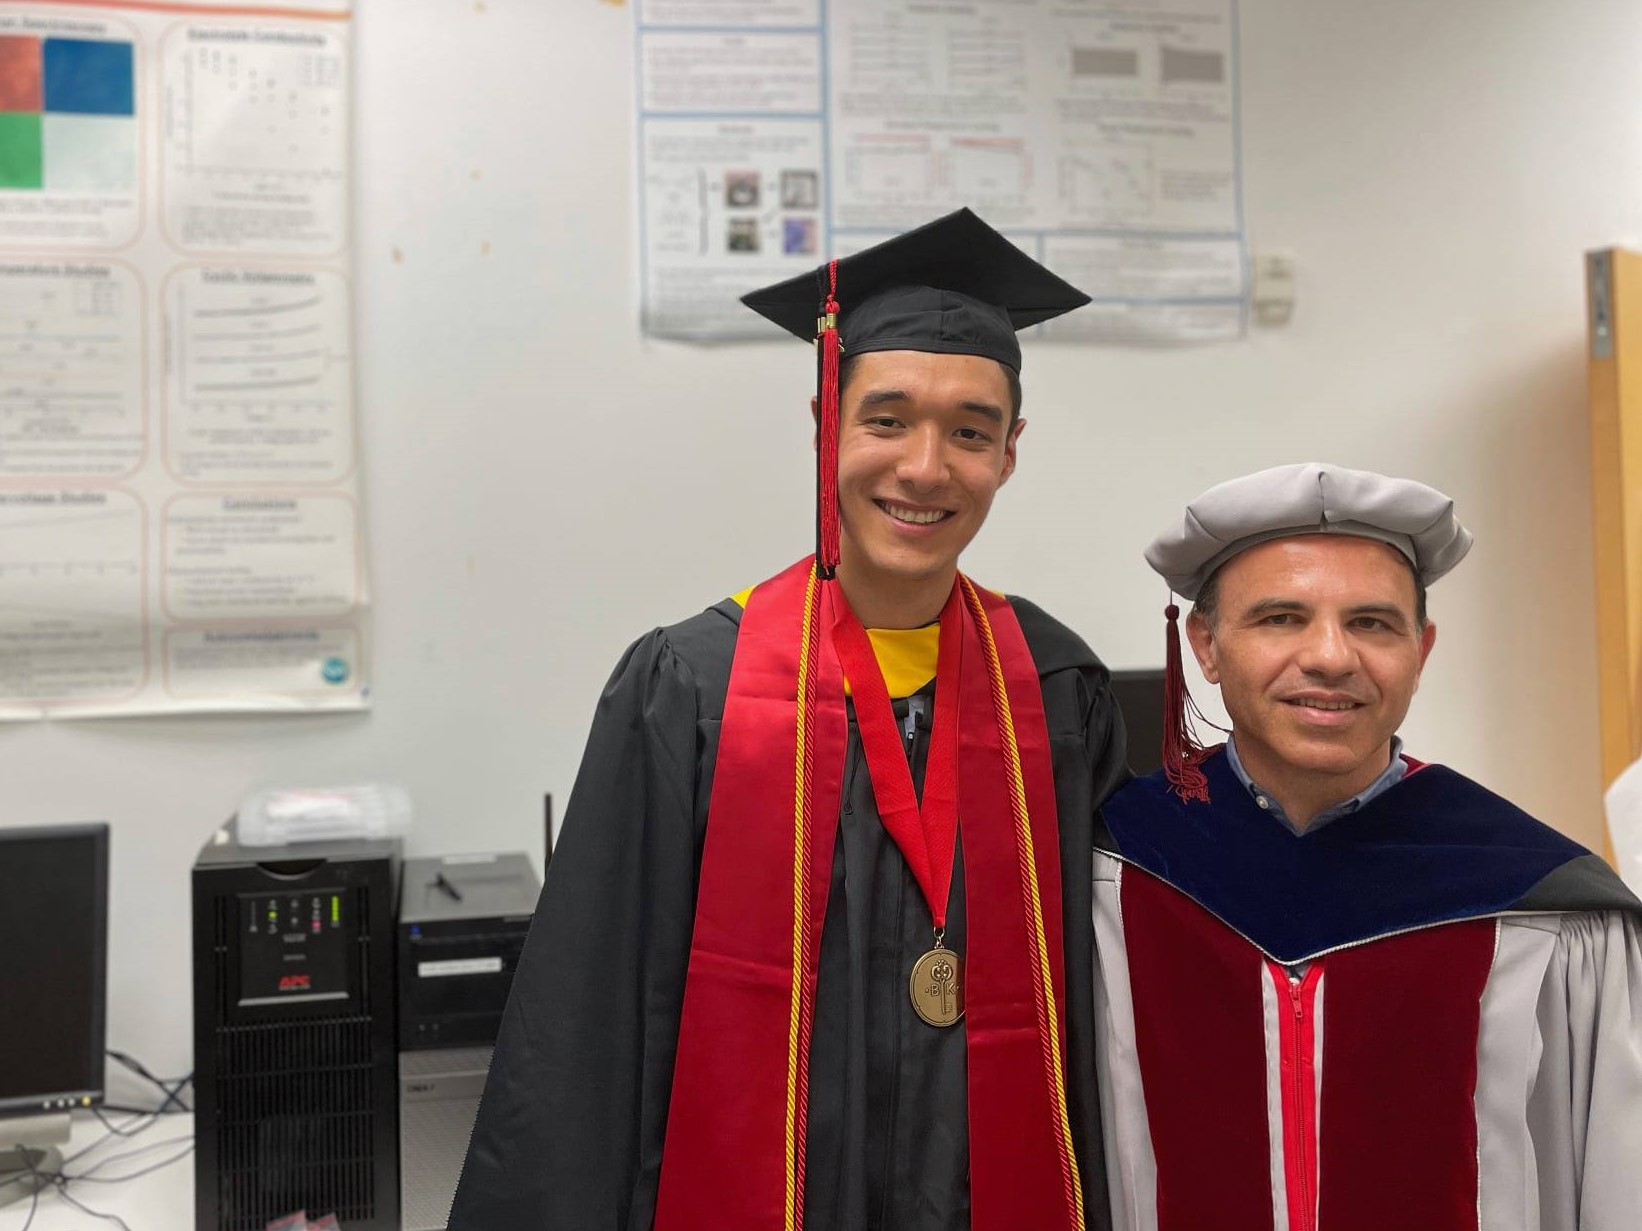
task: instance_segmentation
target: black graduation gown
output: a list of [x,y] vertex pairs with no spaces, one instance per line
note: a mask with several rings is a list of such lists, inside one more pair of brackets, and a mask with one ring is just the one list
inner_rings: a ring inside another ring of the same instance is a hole
[[[449,1224],[453,1231],[648,1231],[653,1220],[701,857],[721,721],[741,608],[728,600],[687,621],[646,635],[627,651],[601,698],[551,869],[519,966]],[[951,1231],[969,1226],[964,1028],[932,1029],[916,1017],[906,992],[910,966],[931,944],[931,918],[916,882],[879,818],[852,714],[837,843],[821,947],[811,1059],[805,1231]],[[1126,776],[1122,719],[1108,689],[1106,670],[1080,638],[1030,603],[1011,599],[1040,673],[1053,758],[1061,839],[1068,1026],[1069,1109],[1091,1228],[1104,1225],[1107,1203],[1094,1068],[1091,860],[1095,810]],[[949,903],[948,944],[964,951],[961,849]],[[932,708],[927,695],[910,750],[920,784]]]

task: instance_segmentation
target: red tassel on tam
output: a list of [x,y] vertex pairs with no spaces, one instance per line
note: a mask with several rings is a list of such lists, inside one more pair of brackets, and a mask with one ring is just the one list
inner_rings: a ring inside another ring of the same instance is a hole
[[824,580],[834,577],[839,562],[840,538],[838,498],[839,372],[841,347],[837,326],[837,260],[827,265],[828,285],[821,315],[817,322],[820,351],[820,384],[817,463],[817,561],[819,574]]
[[1172,790],[1184,801],[1209,802],[1208,783],[1199,765],[1207,754],[1196,734],[1192,721],[1203,719],[1185,684],[1178,624],[1179,608],[1171,602],[1165,609],[1167,622],[1163,744],[1162,753],[1163,768]]

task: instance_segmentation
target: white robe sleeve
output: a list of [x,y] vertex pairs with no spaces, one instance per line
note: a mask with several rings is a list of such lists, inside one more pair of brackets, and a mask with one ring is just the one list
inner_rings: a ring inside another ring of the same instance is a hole
[[1642,927],[1634,915],[1618,912],[1564,914],[1539,995],[1537,1014],[1541,1053],[1529,1096],[1528,1119],[1537,1169],[1541,1228],[1571,1231],[1635,1231],[1642,1226]]

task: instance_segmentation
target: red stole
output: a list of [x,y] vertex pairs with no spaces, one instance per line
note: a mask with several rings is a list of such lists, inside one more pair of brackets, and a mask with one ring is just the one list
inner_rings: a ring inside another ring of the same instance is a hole
[[[797,1231],[802,1228],[809,1045],[818,956],[838,820],[847,736],[842,674],[827,632],[834,624],[834,583],[821,582],[809,557],[752,591],[741,621],[721,730],[658,1194],[656,1231]],[[959,819],[965,848],[967,964],[966,1010],[972,1225],[975,1231],[1082,1231],[1081,1186],[1067,1119],[1059,851],[1052,764],[1037,671],[1011,607],[960,576]]]

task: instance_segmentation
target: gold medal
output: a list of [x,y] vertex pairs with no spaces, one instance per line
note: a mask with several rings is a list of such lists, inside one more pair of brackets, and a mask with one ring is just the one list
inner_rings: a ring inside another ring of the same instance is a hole
[[909,989],[912,1005],[921,1019],[932,1026],[947,1027],[956,1023],[964,1012],[962,960],[959,954],[945,947],[938,932],[935,947],[920,957],[913,966],[909,982]]

